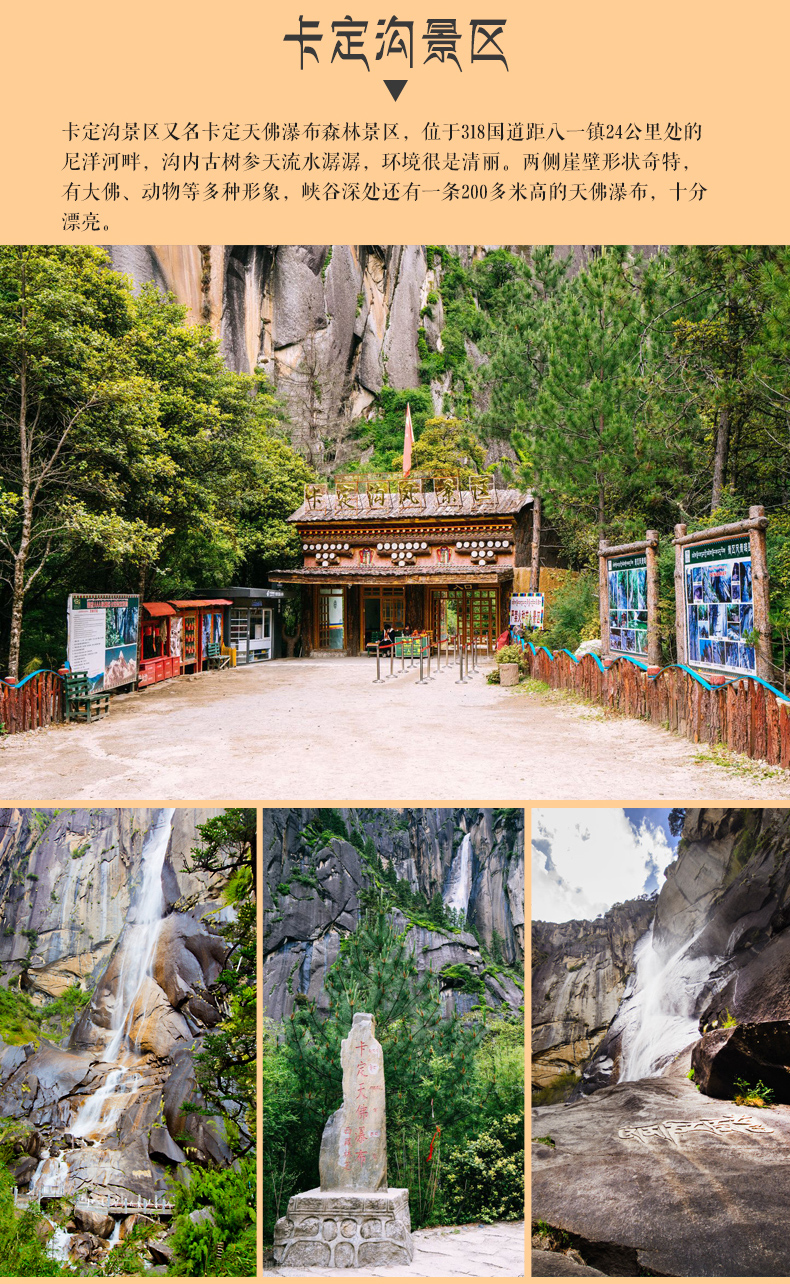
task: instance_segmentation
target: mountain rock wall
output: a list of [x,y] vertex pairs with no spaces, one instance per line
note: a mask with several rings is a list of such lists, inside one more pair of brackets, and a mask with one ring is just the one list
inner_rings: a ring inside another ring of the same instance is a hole
[[[357,847],[340,836],[314,849],[303,835],[307,825],[321,825],[319,809],[265,809],[261,845],[263,864],[263,949],[262,1001],[265,1015],[276,1021],[290,1014],[297,994],[307,994],[322,1008],[324,975],[337,958],[343,936],[354,930],[360,918],[359,892],[373,884],[370,872]],[[464,836],[471,838],[472,854],[467,920],[489,949],[496,945],[507,964],[518,966],[524,955],[524,896],[523,813],[514,809],[497,813],[489,809],[401,809],[338,809],[347,829],[373,841],[379,859],[428,899],[443,892]],[[477,975],[487,967],[476,938],[470,931],[435,930],[416,924],[408,932],[419,966],[439,972],[448,964],[465,964]],[[493,1007],[505,1003],[516,1010],[524,1000],[521,990],[504,972],[484,976],[487,998]],[[472,996],[447,988],[446,1001],[461,1009]],[[396,910],[399,922],[406,928],[406,918]]]
[[532,924],[532,1077],[535,1088],[544,1087],[559,1075],[577,1073],[592,1055],[616,1015],[632,970],[635,946],[648,927],[655,911],[655,901],[635,900],[616,905],[595,921],[575,920],[558,924],[538,922]]
[[[289,410],[292,443],[319,470],[336,471],[359,453],[348,431],[354,422],[374,411],[376,398],[385,384],[397,390],[420,385],[418,343],[421,328],[429,351],[440,351],[444,319],[440,300],[422,317],[430,292],[436,292],[441,281],[441,261],[429,262],[426,245],[316,245],[194,246],[106,246],[114,267],[130,276],[137,288],[147,281],[174,293],[194,321],[208,323],[219,338],[230,368],[248,373],[258,367],[265,371]],[[579,271],[600,246],[557,246],[557,255],[573,254],[571,272]],[[465,265],[499,246],[448,246]],[[444,376],[431,385],[435,412],[441,415],[447,384]],[[509,246],[509,250],[528,259],[531,246]],[[468,354],[475,365],[484,359],[471,343]],[[493,442],[490,462],[501,456],[502,444]],[[658,246],[636,247],[655,254]]]

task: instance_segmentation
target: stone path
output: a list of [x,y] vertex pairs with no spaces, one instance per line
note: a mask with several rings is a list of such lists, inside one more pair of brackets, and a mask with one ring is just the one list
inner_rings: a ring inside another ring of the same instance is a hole
[[456,685],[455,670],[444,671],[427,686],[417,686],[413,671],[374,686],[375,664],[365,657],[282,661],[169,681],[143,692],[113,699],[110,715],[98,723],[61,726],[0,739],[0,801],[13,802],[104,800],[122,802],[154,799],[343,802],[487,800],[518,803],[533,799],[773,799],[790,796],[790,775],[779,771],[764,781],[751,771],[743,775],[696,760],[700,747],[646,723],[621,717],[605,718],[600,710],[539,695],[522,695],[488,684],[480,672],[466,685]]
[[305,1276],[426,1278],[456,1276],[481,1277],[497,1276],[515,1278],[524,1277],[525,1247],[525,1223],[521,1222],[497,1222],[491,1225],[473,1224],[464,1226],[422,1230],[413,1233],[414,1257],[410,1267],[397,1266],[373,1269],[363,1268],[358,1269],[292,1268],[273,1269],[264,1265],[263,1276]]

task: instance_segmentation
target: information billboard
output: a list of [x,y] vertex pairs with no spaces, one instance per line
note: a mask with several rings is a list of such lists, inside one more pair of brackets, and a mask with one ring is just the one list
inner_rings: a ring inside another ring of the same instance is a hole
[[612,653],[646,657],[648,648],[647,569],[646,553],[607,558],[608,593],[609,597],[609,648]]
[[72,672],[87,672],[91,691],[109,690],[133,683],[137,680],[138,666],[139,595],[71,594],[68,603],[68,660]]
[[684,582],[687,653],[689,664],[748,674],[756,673],[751,547],[748,536],[684,546]]

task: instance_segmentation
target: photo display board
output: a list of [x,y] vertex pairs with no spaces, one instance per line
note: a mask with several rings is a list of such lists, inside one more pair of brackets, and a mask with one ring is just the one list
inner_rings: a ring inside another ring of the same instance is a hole
[[67,649],[69,664],[73,672],[87,672],[91,691],[109,690],[133,683],[138,679],[138,660],[139,596],[71,594],[68,601],[68,640]]
[[647,556],[643,554],[607,558],[609,601],[609,648],[611,652],[646,657],[648,646],[647,577]]
[[756,658],[753,634],[754,624],[751,551],[748,536],[733,539],[685,546],[684,551],[684,584],[688,663],[692,664],[735,672],[752,674],[756,673]]

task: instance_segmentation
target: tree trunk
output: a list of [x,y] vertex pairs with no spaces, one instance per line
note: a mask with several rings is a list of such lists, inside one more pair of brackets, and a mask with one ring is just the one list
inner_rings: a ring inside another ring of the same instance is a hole
[[729,411],[726,405],[721,408],[717,419],[711,500],[711,512],[719,506],[724,485],[729,453]]
[[533,511],[530,578],[530,591],[534,593],[539,592],[540,572],[541,530],[541,499],[537,495],[533,501]]
[[16,682],[19,676],[19,671],[24,599],[26,588],[26,569],[30,548],[33,508],[30,483],[31,433],[27,423],[27,397],[26,362],[23,358],[20,376],[19,436],[22,485],[22,528],[19,545],[14,558],[14,568],[9,655],[9,677]]

